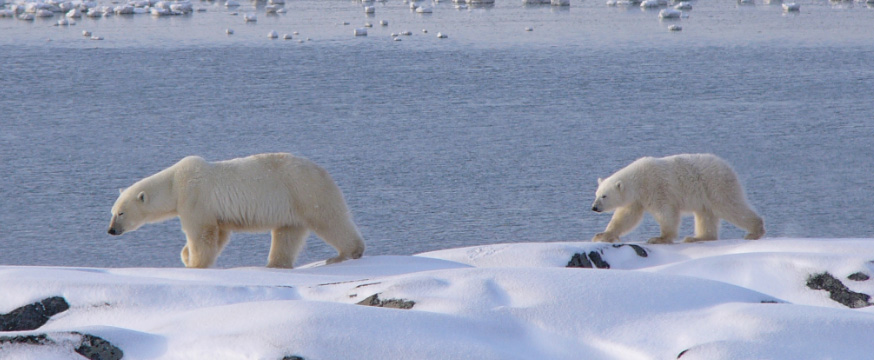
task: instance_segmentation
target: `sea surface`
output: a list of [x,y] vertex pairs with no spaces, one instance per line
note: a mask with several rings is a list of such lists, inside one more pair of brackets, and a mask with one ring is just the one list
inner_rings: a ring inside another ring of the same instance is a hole
[[[368,246],[366,255],[404,255],[445,248],[508,242],[587,241],[606,226],[611,216],[590,211],[597,182],[639,157],[704,152],[714,153],[731,162],[745,186],[750,203],[766,220],[767,237],[874,238],[874,9],[863,2],[802,0],[800,12],[786,13],[777,1],[744,4],[731,0],[698,0],[679,20],[659,20],[658,10],[606,5],[602,0],[571,0],[570,7],[527,6],[516,0],[497,0],[493,6],[456,9],[454,2],[421,2],[434,12],[420,15],[400,0],[370,3],[342,0],[287,0],[285,14],[267,15],[264,1],[227,9],[223,2],[194,2],[203,11],[180,16],[131,15],[78,19],[74,26],[53,26],[61,16],[31,21],[0,17],[0,264],[108,267],[177,267],[185,240],[177,220],[150,225],[117,238],[107,234],[111,206],[121,189],[192,154],[217,161],[262,152],[292,152],[325,166],[341,188]],[[216,265],[220,267],[264,266],[269,248],[269,234],[235,234]],[[334,250],[313,235],[298,265],[334,256]],[[658,234],[658,226],[648,215],[640,227],[622,240],[640,242]],[[723,222],[722,238],[740,238],[745,232]],[[681,237],[692,233],[692,218],[684,219]],[[369,22],[368,36],[352,36]],[[244,22],[245,13],[257,14],[257,22]],[[391,33],[412,32],[394,42]],[[374,15],[365,15],[364,5],[375,6]],[[670,25],[682,25],[682,31],[668,31]],[[81,35],[84,29],[103,41]],[[266,37],[274,29],[281,38]]]

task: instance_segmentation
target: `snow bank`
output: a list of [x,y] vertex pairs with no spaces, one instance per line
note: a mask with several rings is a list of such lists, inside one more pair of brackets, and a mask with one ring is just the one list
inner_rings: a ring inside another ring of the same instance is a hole
[[[412,256],[377,256],[326,266],[319,262],[293,270],[250,268],[218,270],[170,269],[108,269],[24,267],[0,267],[0,283],[6,296],[0,297],[0,315],[52,296],[63,296],[71,305],[38,329],[0,333],[0,359],[83,359],[74,346],[86,335],[104,339],[123,351],[125,359],[335,359],[347,357],[397,359],[656,359],[825,358],[862,359],[874,352],[874,343],[867,340],[874,325],[874,310],[868,306],[852,309],[832,299],[834,290],[816,290],[807,285],[813,275],[829,273],[842,289],[867,299],[874,291],[874,280],[849,280],[866,278],[874,269],[874,239],[773,239],[668,245],[580,243],[501,244],[439,251]],[[15,337],[45,337],[45,344],[28,344],[9,340]],[[413,306],[408,310],[388,307],[396,302]],[[384,307],[366,306],[376,295]]]

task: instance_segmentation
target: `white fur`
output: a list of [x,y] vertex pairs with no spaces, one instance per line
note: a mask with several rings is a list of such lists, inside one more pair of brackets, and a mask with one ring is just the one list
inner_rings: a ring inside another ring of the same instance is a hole
[[310,230],[314,232],[339,252],[338,256],[327,261],[332,263],[363,256],[364,243],[352,219],[340,189],[325,170],[309,160],[288,154],[276,153],[254,155],[248,157],[210,163],[197,156],[186,157],[165,170],[139,181],[122,191],[112,210],[112,219],[109,232],[116,235],[135,230],[145,223],[157,222],[178,216],[188,240],[181,254],[183,263],[189,267],[210,267],[228,242],[231,231],[272,232],[272,242],[267,266],[291,268]]
[[605,179],[600,179],[592,209],[597,212],[615,212],[605,231],[594,236],[593,241],[616,242],[639,224],[644,212],[650,213],[660,225],[662,235],[649,239],[648,243],[672,243],[676,237],[682,213],[693,213],[695,217],[695,236],[684,238],[686,242],[717,240],[720,218],[748,231],[745,239],[760,239],[764,234],[764,221],[748,205],[744,191],[733,169],[723,160],[713,154],[682,154],[661,158],[645,157],[637,160]]

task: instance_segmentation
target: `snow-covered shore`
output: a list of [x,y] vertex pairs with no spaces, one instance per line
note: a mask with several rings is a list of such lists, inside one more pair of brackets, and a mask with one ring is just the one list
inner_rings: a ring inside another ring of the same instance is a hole
[[866,359],[874,352],[874,342],[870,341],[874,315],[868,295],[874,294],[874,280],[866,280],[874,271],[874,239],[767,239],[758,241],[726,240],[706,243],[666,245],[629,244],[619,245],[586,242],[502,244],[445,250],[409,256],[375,256],[328,266],[316,262],[290,271],[261,268],[207,269],[0,267],[0,315],[47,298],[62,297],[69,305],[35,330],[0,332],[0,359],[83,359],[81,342],[99,339],[112,344],[127,359],[519,359]]

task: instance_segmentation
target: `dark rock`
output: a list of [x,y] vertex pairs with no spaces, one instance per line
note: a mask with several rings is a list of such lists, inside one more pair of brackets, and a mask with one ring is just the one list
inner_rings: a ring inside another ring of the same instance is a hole
[[870,279],[869,275],[866,274],[861,272],[857,272],[848,276],[849,281],[850,280],[857,281],[866,281]]
[[46,334],[41,334],[37,335],[22,335],[10,337],[5,337],[7,336],[0,337],[0,345],[5,344],[15,344],[38,345],[43,345],[52,342],[47,338]]
[[638,256],[643,257],[648,257],[648,254],[646,250],[642,247],[638,245],[634,244],[614,244],[613,247],[616,248],[620,248],[624,246],[628,246],[632,248]]
[[[80,337],[79,345],[73,350],[77,353],[91,360],[119,360],[123,358],[123,354],[122,350],[103,339],[94,335],[72,332],[68,334],[76,335]],[[7,344],[19,344],[39,346],[49,345],[53,345],[57,346],[61,344],[49,338],[47,334],[40,334],[36,335],[29,335],[9,337],[0,337],[0,345]]]
[[82,342],[74,351],[88,359],[93,360],[119,360],[123,358],[123,351],[102,338],[93,335],[85,334],[81,334],[82,338]]
[[415,305],[414,301],[398,299],[391,299],[383,300],[379,299],[378,294],[374,294],[357,303],[358,305],[362,305],[380,307],[400,309],[411,309]]
[[635,251],[638,256],[643,257],[648,257],[648,254],[646,250],[642,247],[638,245],[634,244],[629,244],[630,247]]
[[20,307],[7,314],[0,314],[0,331],[18,331],[35,330],[42,326],[48,321],[50,317],[64,311],[68,310],[70,306],[63,297],[56,296],[44,299],[41,301]]
[[572,256],[572,258],[566,266],[566,267],[587,268],[593,268],[592,264],[589,260],[584,253],[577,253]]
[[595,251],[591,251],[588,255],[591,261],[597,268],[602,269],[609,269],[610,267],[609,263],[608,263],[602,259],[600,254]]
[[574,254],[569,262],[565,267],[588,268],[592,268],[596,267],[602,269],[610,269],[610,264],[603,260],[599,252],[595,251],[590,251],[587,256],[585,253],[578,253]]
[[851,308],[858,308],[871,306],[869,295],[852,291],[847,288],[842,282],[827,272],[825,273],[810,275],[807,281],[807,286],[812,289],[817,290],[824,290],[829,292],[831,299],[844,305]]

